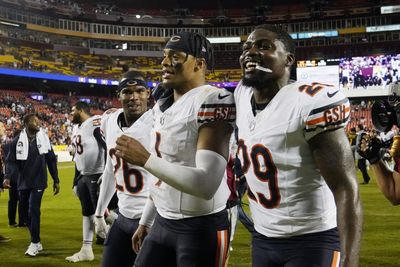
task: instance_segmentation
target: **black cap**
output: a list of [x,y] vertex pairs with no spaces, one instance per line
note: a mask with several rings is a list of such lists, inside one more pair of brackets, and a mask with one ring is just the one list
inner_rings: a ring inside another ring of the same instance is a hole
[[165,48],[184,52],[193,56],[196,58],[205,58],[207,65],[212,65],[211,58],[210,54],[212,54],[212,48],[211,44],[207,38],[202,35],[198,33],[188,32],[180,32],[175,35],[171,36],[166,45]]

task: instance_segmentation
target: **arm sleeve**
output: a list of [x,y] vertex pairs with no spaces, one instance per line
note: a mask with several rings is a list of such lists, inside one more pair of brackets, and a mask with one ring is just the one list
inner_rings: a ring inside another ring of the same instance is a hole
[[148,197],[142,214],[141,218],[139,222],[140,225],[143,225],[149,228],[151,228],[152,224],[153,224],[155,216],[156,216],[156,208],[153,201],[151,197]]
[[106,210],[108,205],[114,194],[116,190],[116,187],[114,175],[112,163],[110,157],[107,157],[107,160],[106,165],[104,171],[102,175],[102,181],[100,187],[100,191],[97,204],[95,215],[98,216],[103,216]]
[[225,170],[227,162],[223,156],[210,150],[198,150],[196,153],[196,167],[189,167],[171,163],[164,159],[158,157],[152,154],[147,161],[144,168],[157,177],[171,186],[183,192],[205,199],[211,199],[217,190],[222,180]]
[[52,148],[51,149],[46,155],[46,160],[50,174],[55,184],[56,183],[60,183],[60,181],[58,175],[57,161],[57,157],[54,152]]

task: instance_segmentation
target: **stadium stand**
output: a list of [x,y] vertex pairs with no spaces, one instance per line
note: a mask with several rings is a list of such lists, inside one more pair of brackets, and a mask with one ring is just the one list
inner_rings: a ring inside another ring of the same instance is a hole
[[[73,96],[58,94],[45,94],[41,100],[32,99],[38,92],[23,92],[16,89],[10,90],[0,89],[1,98],[0,99],[0,121],[4,121],[7,129],[7,138],[11,138],[13,131],[21,128],[23,116],[27,113],[33,112],[37,114],[44,124],[43,127],[47,129],[51,141],[54,145],[69,144],[69,137],[72,132],[72,126],[69,119],[69,115],[71,108],[75,103],[83,98],[82,96]],[[115,99],[111,99],[104,97],[85,96],[84,99],[90,103],[92,114],[102,114],[106,110],[112,107],[118,106],[118,101]]]

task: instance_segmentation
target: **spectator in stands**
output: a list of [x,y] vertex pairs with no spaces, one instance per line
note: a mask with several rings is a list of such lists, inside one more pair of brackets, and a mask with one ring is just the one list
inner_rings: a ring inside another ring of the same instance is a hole
[[40,238],[40,210],[41,202],[44,191],[47,187],[47,166],[54,181],[53,186],[53,191],[55,195],[60,191],[57,164],[57,158],[53,150],[47,135],[40,127],[40,121],[36,114],[31,113],[26,115],[23,120],[24,128],[18,136],[12,141],[9,152],[6,159],[7,166],[4,184],[5,189],[10,187],[10,178],[13,173],[18,173],[18,179],[17,186],[20,193],[20,198],[21,204],[28,207],[28,225],[31,237],[31,242],[25,254],[33,257],[43,250]]
[[[360,156],[360,155],[358,152],[355,154],[357,162],[357,166],[361,172],[363,177],[363,182],[360,184],[368,184],[370,180],[370,177],[368,173],[366,159]],[[356,143],[356,147],[358,147],[360,146],[361,136],[365,133],[363,124],[358,124],[356,128],[357,136]]]
[[[3,149],[0,148],[0,193],[3,192],[3,187],[4,169],[4,158]],[[5,128],[3,123],[1,121],[0,123],[0,138],[1,140],[4,136],[5,132]],[[0,243],[8,242],[12,240],[8,237],[4,236],[0,234]]]

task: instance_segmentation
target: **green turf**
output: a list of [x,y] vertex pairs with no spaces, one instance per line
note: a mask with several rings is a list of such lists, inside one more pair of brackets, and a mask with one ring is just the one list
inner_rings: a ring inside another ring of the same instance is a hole
[[[34,258],[23,256],[29,242],[29,234],[26,228],[8,228],[7,213],[8,192],[2,193],[0,197],[0,233],[12,238],[12,242],[0,244],[0,267],[61,266],[77,265],[82,266],[99,266],[101,255],[102,247],[94,244],[95,261],[88,263],[66,263],[64,259],[79,250],[81,245],[81,217],[79,201],[72,194],[71,186],[74,169],[72,163],[60,163],[59,168],[61,183],[61,191],[59,195],[53,196],[50,189],[46,190],[42,204],[42,218],[41,235],[44,251]],[[360,267],[400,267],[398,256],[400,249],[398,238],[400,234],[400,207],[394,207],[381,195],[374,180],[368,185],[361,185],[360,187],[364,209],[364,231],[361,254]],[[250,266],[250,237],[247,231],[240,224],[237,230],[229,263],[229,267],[239,267]]]

